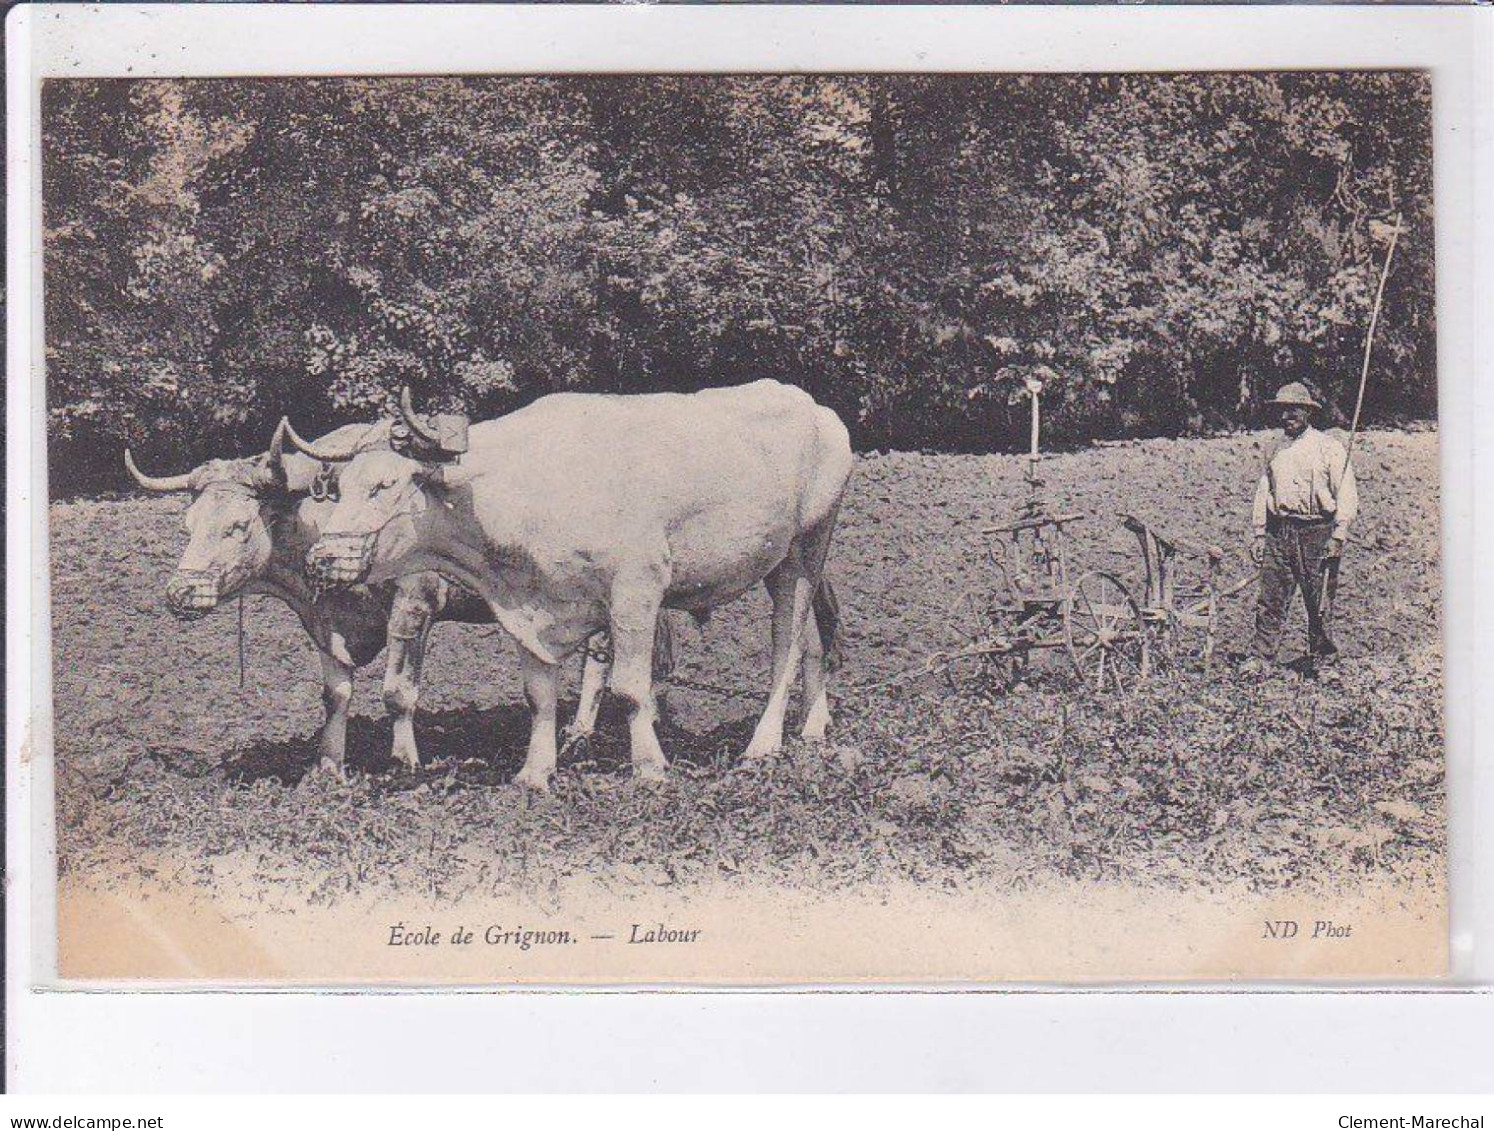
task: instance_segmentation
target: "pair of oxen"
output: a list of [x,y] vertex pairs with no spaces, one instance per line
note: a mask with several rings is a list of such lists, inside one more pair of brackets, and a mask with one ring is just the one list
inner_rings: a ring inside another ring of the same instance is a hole
[[[467,449],[458,459],[440,451],[440,435],[401,395],[400,418],[344,427],[308,443],[283,419],[263,456],[208,462],[181,476],[149,477],[124,453],[130,473],[147,490],[192,492],[185,520],[190,543],[166,590],[168,605],[182,616],[201,616],[237,594],[254,591],[279,597],[294,610],[321,653],[326,719],[318,741],[322,765],[341,771],[353,672],[388,646],[383,695],[393,718],[393,757],[413,769],[420,764],[412,726],[428,632],[435,622],[499,623],[516,642],[532,724],[526,760],[515,781],[543,791],[556,768],[559,664],[579,650],[587,655],[573,737],[591,734],[604,681],[627,707],[634,776],[654,780],[665,774],[653,688],[664,609],[684,610],[703,623],[712,610],[763,583],[771,599],[773,654],[769,696],[743,759],[764,758],[781,748],[790,688],[802,667],[802,736],[822,739],[830,720],[826,683],[837,653],[838,612],[824,564],[852,464],[849,436],[839,417],[797,388],[766,380],[687,395],[551,394],[510,415],[471,426]],[[595,642],[602,632],[610,639],[610,666]]]

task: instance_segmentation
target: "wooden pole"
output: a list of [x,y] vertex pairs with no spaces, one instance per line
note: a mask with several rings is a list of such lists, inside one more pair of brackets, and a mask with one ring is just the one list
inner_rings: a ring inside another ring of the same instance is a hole
[[1343,471],[1346,475],[1358,428],[1365,394],[1375,332],[1390,268],[1402,224],[1402,215],[1397,212],[1386,257],[1383,266],[1365,342],[1361,374]]
[[[1375,332],[1391,265],[1402,224],[1402,214],[1397,212],[1379,282],[1365,342],[1360,381],[1341,477],[1348,475],[1353,448],[1357,434],[1365,394]],[[1329,557],[1325,565],[1320,606],[1324,622],[1331,624],[1332,611],[1335,604],[1341,558],[1335,555]]]

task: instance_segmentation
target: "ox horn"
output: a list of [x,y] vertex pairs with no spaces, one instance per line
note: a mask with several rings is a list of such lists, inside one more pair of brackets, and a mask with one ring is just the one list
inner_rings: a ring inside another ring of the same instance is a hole
[[414,411],[409,386],[402,386],[399,404],[402,417],[415,436],[425,444],[439,448],[441,444],[439,432],[429,428]]
[[148,490],[159,492],[170,492],[190,490],[191,472],[173,476],[157,477],[149,476],[140,471],[134,461],[130,450],[126,448],[124,454],[124,461],[127,469],[139,485]]
[[287,475],[284,459],[284,445],[286,432],[289,426],[288,418],[282,417],[273,435],[263,466],[263,486],[273,487],[285,487]]
[[268,452],[269,461],[272,466],[283,466],[284,443],[287,431],[290,427],[288,417],[283,416],[274,432]]
[[283,418],[282,426],[295,448],[317,460],[324,462],[346,462],[358,453],[358,445],[356,441],[344,451],[318,445],[304,439],[295,430],[287,418]]

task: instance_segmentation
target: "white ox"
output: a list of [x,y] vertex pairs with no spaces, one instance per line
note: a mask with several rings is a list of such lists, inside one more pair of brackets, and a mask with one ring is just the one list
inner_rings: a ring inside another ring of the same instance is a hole
[[[780,749],[790,687],[803,657],[803,737],[821,739],[831,718],[826,693],[827,655],[835,646],[837,612],[823,572],[835,520],[853,465],[848,433],[837,416],[797,388],[769,380],[688,395],[552,394],[504,418],[472,426],[469,450],[456,465],[424,464],[390,451],[362,452],[341,470],[339,502],[307,558],[308,569],[329,584],[352,584],[432,570],[479,595],[519,644],[525,692],[534,716],[527,757],[516,782],[544,790],[556,764],[557,665],[600,628],[610,630],[614,655],[610,686],[627,705],[635,776],[660,779],[667,766],[657,738],[649,659],[662,608],[684,609],[700,618],[763,582],[772,600],[773,662],[768,701],[744,757],[758,759]],[[405,398],[406,417],[417,434],[423,427]]]

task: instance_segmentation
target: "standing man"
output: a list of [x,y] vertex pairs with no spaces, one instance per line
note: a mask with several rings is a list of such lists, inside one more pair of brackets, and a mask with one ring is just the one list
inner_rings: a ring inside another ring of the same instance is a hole
[[1305,384],[1294,382],[1281,388],[1269,405],[1278,409],[1286,440],[1270,457],[1254,498],[1252,560],[1261,568],[1253,653],[1243,668],[1249,674],[1259,673],[1275,661],[1286,617],[1295,592],[1301,589],[1307,614],[1309,656],[1314,665],[1331,663],[1339,652],[1330,635],[1326,600],[1330,567],[1340,555],[1358,509],[1357,485],[1343,445],[1310,425],[1314,414],[1321,407]]

